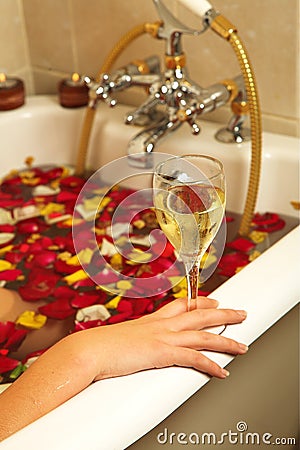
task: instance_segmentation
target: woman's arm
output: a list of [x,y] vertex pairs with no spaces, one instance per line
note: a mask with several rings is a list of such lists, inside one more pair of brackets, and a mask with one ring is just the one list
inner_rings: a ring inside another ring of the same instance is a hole
[[197,350],[209,350],[241,355],[247,351],[247,347],[233,340],[201,330],[210,326],[239,323],[247,317],[244,311],[217,309],[218,302],[200,296],[197,301],[197,309],[186,313],[186,299],[178,299],[153,313],[135,320],[81,331],[70,335],[60,341],[43,354],[6,390],[0,396],[1,421],[0,426],[0,441],[47,413],[82,390],[94,381],[133,373],[141,370],[175,365],[195,368],[212,376],[225,378],[229,373]]

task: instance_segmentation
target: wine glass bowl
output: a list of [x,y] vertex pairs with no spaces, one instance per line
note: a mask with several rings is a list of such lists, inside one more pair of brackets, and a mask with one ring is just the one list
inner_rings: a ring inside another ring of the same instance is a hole
[[205,155],[190,154],[177,157],[172,157],[159,164],[155,169],[153,178],[154,198],[154,204],[158,222],[162,230],[177,252],[184,265],[187,278],[188,297],[187,310],[195,309],[199,282],[199,270],[201,259],[216,235],[223,220],[225,207],[225,176],[222,163],[215,158]]

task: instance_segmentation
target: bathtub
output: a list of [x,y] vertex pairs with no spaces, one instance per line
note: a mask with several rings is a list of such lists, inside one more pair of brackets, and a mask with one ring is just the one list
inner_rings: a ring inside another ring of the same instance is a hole
[[[44,449],[82,449],[97,450],[124,449],[131,445],[160,423],[195,393],[205,387],[210,388],[209,377],[190,369],[174,367],[148,371],[95,383],[64,404],[3,442],[1,446],[4,450],[19,448],[40,449],[40,438]],[[299,303],[299,227],[294,229],[245,268],[218,288],[211,296],[220,301],[220,306],[248,310],[248,318],[243,324],[228,327],[224,334],[249,345],[256,341]],[[59,106],[56,96],[33,96],[27,98],[26,104],[21,108],[0,114],[0,146],[2,155],[1,176],[13,168],[20,169],[26,157],[33,156],[36,164],[73,164],[76,159],[76,153],[84,109],[66,109]],[[256,210],[260,212],[272,211],[281,214],[297,217],[297,211],[293,209],[290,202],[299,200],[298,150],[300,142],[296,138],[268,133],[263,134],[263,158],[261,182]],[[218,143],[213,137],[219,125],[203,121],[201,135],[197,138],[191,135],[188,128],[184,126],[164,141],[156,151],[176,154],[192,152],[208,153],[222,160],[226,171],[228,191],[228,210],[242,213],[246,192],[250,153],[250,143],[235,145]],[[126,154],[127,143],[138,129],[123,125],[123,117],[129,108],[121,104],[112,110],[102,105],[98,109],[92,133],[87,162],[88,167],[95,169]],[[227,365],[235,358],[222,354],[213,354],[209,356],[223,366]]]

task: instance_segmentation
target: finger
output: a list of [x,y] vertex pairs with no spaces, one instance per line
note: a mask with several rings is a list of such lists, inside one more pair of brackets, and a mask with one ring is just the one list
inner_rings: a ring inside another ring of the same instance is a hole
[[207,350],[214,351],[236,355],[243,354],[247,352],[248,348],[247,346],[232,339],[216,334],[204,331],[183,331],[181,332],[174,332],[168,333],[167,338],[167,343],[175,346],[179,346],[189,348],[196,350]]
[[[168,318],[173,317],[186,312],[187,310],[187,298],[179,298],[173,301],[172,301],[155,312],[156,318]],[[218,301],[211,298],[201,296],[197,298],[197,309],[206,309],[217,308],[219,304]]]
[[192,349],[183,348],[179,347],[169,347],[169,353],[171,357],[172,364],[168,365],[175,365],[185,367],[191,367],[212,376],[225,379],[229,374],[229,372],[222,368],[216,363],[204,355],[200,352]]
[[174,331],[193,330],[199,330],[204,328],[226,324],[233,324],[242,322],[246,318],[247,314],[246,312],[241,310],[225,309],[199,309],[183,314],[180,321],[170,319],[169,327]]

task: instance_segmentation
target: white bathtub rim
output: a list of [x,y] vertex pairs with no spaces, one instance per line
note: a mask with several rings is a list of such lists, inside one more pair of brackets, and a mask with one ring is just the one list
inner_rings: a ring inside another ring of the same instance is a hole
[[[39,437],[46,436],[45,450],[65,450],[65,448],[82,449],[83,443],[90,450],[96,450],[100,448],[121,450],[127,447],[149,431],[209,381],[209,377],[190,369],[175,367],[142,372],[124,377],[106,380],[95,383],[66,403],[39,420],[2,442],[3,450],[11,450],[21,446],[26,449],[39,450]],[[228,327],[225,334],[249,345],[299,302],[299,284],[298,269],[300,265],[300,257],[298,251],[300,240],[300,227],[297,227],[244,269],[218,288],[211,296],[219,300],[222,307],[246,308],[249,316],[243,324]],[[257,275],[264,301],[259,304],[267,316],[260,321],[257,320],[257,311],[258,305],[253,303],[253,295],[260,291],[253,284],[253,280]],[[224,367],[234,358],[229,355],[210,353],[211,358]],[[285,304],[276,301],[280,296],[280,289],[284,289],[286,299]],[[283,274],[279,268],[285,254],[287,258]],[[146,420],[142,413],[147,410],[151,417]],[[74,430],[81,429],[82,441]],[[292,286],[288,284],[294,279],[298,281]],[[277,283],[266,283],[274,278]],[[242,300],[240,292],[245,292]],[[101,432],[100,423],[105,431]],[[106,432],[111,427],[111,433]],[[127,425],[134,424],[134,428]],[[113,429],[118,429],[117,434]]]

